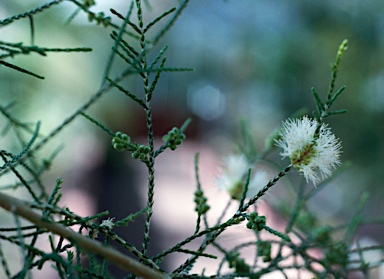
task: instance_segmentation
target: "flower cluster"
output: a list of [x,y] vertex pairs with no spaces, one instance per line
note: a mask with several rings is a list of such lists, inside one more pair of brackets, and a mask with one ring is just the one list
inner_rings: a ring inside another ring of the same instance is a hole
[[172,130],[168,132],[168,134],[163,137],[163,140],[167,145],[168,143],[171,150],[175,150],[179,144],[180,146],[186,137],[184,133],[177,128],[175,126]]
[[131,140],[129,136],[121,132],[117,132],[113,138],[112,140],[112,144],[113,148],[120,152],[125,150],[129,150],[131,142]]
[[[240,200],[243,192],[247,177],[248,170],[252,167],[251,166],[244,155],[230,155],[224,159],[223,169],[222,172],[217,179],[217,181],[220,187],[229,193],[232,198],[236,200]],[[262,169],[258,169],[254,171],[249,183],[247,195],[248,198],[252,197],[257,194],[258,191],[269,182],[269,178],[267,172]]]
[[112,230],[114,228],[115,224],[114,223],[114,219],[116,218],[109,218],[107,219],[102,221],[102,224],[101,222],[100,227],[107,228],[105,229]]
[[280,134],[280,139],[275,142],[279,147],[283,148],[283,152],[279,153],[284,157],[289,157],[291,164],[303,174],[307,181],[312,181],[315,185],[321,181],[318,172],[320,172],[322,179],[329,177],[332,173],[332,169],[336,168],[340,163],[341,144],[340,142],[331,131],[327,124],[320,124],[317,120],[308,118],[306,115],[301,119],[289,119],[284,122]]
[[88,14],[88,20],[89,22],[96,21],[96,22],[98,25],[101,24],[105,27],[109,26],[111,23],[111,17],[107,16],[102,12],[100,12],[96,14],[92,12],[89,11]]

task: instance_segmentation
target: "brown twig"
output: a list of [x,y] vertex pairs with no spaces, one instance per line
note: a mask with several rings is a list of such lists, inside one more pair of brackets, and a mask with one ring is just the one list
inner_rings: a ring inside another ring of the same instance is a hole
[[73,231],[61,224],[53,222],[43,218],[42,216],[32,210],[25,202],[0,192],[0,206],[13,213],[19,215],[28,220],[37,226],[48,230],[51,232],[59,235],[74,243],[80,247],[88,251],[99,255],[123,269],[133,273],[145,279],[164,279],[169,278],[167,275],[152,269],[136,260],[123,254],[112,247],[108,247],[97,241],[86,237]]

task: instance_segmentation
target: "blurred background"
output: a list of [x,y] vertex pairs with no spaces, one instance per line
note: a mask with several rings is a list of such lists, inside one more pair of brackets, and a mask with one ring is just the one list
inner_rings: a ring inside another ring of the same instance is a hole
[[[179,239],[177,229],[187,235],[193,230],[194,222],[188,225],[183,222],[186,214],[193,220],[193,156],[196,151],[201,153],[201,177],[204,189],[216,197],[218,192],[215,178],[223,156],[233,153],[240,142],[240,122],[245,120],[255,139],[255,144],[260,152],[264,148],[265,140],[283,121],[302,108],[306,108],[310,115],[316,108],[311,92],[313,86],[324,99],[327,92],[331,75],[330,64],[334,62],[338,47],[345,38],[350,43],[341,61],[336,87],[347,86],[335,104],[335,109],[348,109],[348,114],[327,118],[333,131],[343,143],[342,162],[352,161],[352,165],[316,196],[310,207],[327,222],[342,222],[350,219],[362,194],[366,191],[372,193],[363,211],[367,219],[382,218],[384,207],[382,200],[384,193],[381,174],[384,169],[384,27],[384,2],[380,0],[354,1],[316,1],[192,0],[175,25],[159,43],[158,49],[168,44],[166,66],[195,68],[195,72],[163,73],[154,96],[154,129],[160,146],[162,135],[175,126],[180,126],[187,117],[191,117],[193,121],[187,132],[187,143],[173,153],[169,152],[159,157],[158,176],[159,187],[155,203],[161,213],[155,214],[157,233],[152,237]],[[93,53],[51,53],[46,57],[35,55],[6,60],[44,76],[46,80],[39,80],[2,66],[0,70],[1,105],[17,101],[12,113],[27,122],[42,120],[42,133],[47,134],[93,95],[99,87],[113,43],[109,36],[111,29],[99,27],[87,21],[86,15],[79,13],[69,25],[65,22],[76,9],[72,2],[64,2],[43,13],[34,16],[35,30],[34,44],[46,47],[93,47]],[[40,154],[45,157],[62,143],[65,147],[54,162],[51,173],[46,176],[47,185],[53,186],[57,175],[63,178],[64,203],[74,202],[77,213],[87,215],[109,209],[111,217],[122,218],[131,212],[142,208],[145,203],[145,169],[126,154],[118,153],[111,148],[109,136],[80,116],[48,144]],[[143,111],[122,94],[113,89],[87,112],[112,130],[125,132],[136,142],[144,142],[146,132]],[[31,43],[29,22],[25,18],[0,29],[1,41]],[[1,1],[0,6],[0,19],[25,12],[47,2],[46,1]],[[108,12],[111,7],[125,14],[128,8],[127,1],[103,1],[91,10],[97,12],[104,11],[117,24],[121,23]],[[374,243],[384,244],[382,224],[373,224],[362,227],[359,233]],[[178,1],[153,1],[147,20],[157,16],[178,3]],[[141,79],[129,78],[121,84],[141,95]],[[112,78],[124,68],[124,63],[117,58],[113,66]],[[14,142],[2,140],[2,145],[19,150]],[[125,193],[130,202],[121,204],[115,201]],[[137,246],[141,241],[141,227],[137,226]],[[185,208],[190,213],[179,213],[179,207]],[[164,213],[171,218],[164,225]],[[165,247],[153,247],[153,253]],[[221,204],[215,200],[216,205],[219,213]],[[270,157],[279,163],[278,155]],[[156,57],[156,50],[149,57]],[[173,204],[178,199],[182,204]]]

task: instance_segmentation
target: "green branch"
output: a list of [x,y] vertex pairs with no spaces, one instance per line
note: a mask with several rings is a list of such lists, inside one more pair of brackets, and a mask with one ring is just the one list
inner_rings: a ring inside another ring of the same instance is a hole
[[62,225],[48,220],[35,212],[26,204],[22,201],[0,192],[0,206],[7,210],[28,220],[40,228],[46,229],[53,233],[65,238],[69,241],[88,251],[99,255],[111,262],[112,262],[124,270],[131,272],[143,278],[150,279],[166,279],[168,276],[152,269],[132,258],[123,254],[112,247],[108,247],[97,241],[89,238],[73,231]]

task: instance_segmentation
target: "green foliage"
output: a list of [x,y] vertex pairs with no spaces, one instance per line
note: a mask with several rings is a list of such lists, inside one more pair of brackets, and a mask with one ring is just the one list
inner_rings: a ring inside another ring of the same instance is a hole
[[266,217],[264,216],[258,216],[258,213],[254,212],[253,212],[249,215],[248,219],[247,228],[250,229],[260,231],[265,228],[266,224]]
[[117,132],[115,136],[113,137],[112,142],[113,148],[117,150],[118,151],[130,150],[131,146],[132,146],[130,142],[131,140],[129,136],[120,132]]
[[179,144],[180,146],[186,137],[184,133],[179,130],[178,128],[174,127],[171,131],[167,132],[169,133],[163,137],[163,140],[167,146],[168,145],[171,150],[175,150]]
[[[107,16],[105,11],[93,11],[97,5],[93,0],[69,0],[77,10],[66,20],[67,25],[77,16],[85,16],[93,24],[109,31],[113,46],[105,68],[100,88],[74,112],[46,135],[40,132],[40,122],[32,123],[19,119],[13,115],[12,104],[0,105],[0,111],[7,123],[3,135],[21,147],[16,151],[0,150],[0,154],[3,164],[0,168],[0,176],[8,174],[17,179],[17,183],[0,186],[0,205],[10,212],[14,225],[0,226],[0,256],[2,272],[6,278],[28,278],[32,272],[50,266],[55,270],[60,278],[110,278],[110,266],[115,265],[125,270],[128,278],[233,278],[238,277],[255,279],[277,271],[288,279],[287,270],[306,270],[319,278],[348,278],[352,253],[362,253],[364,246],[354,251],[351,247],[356,231],[362,222],[361,210],[368,197],[364,194],[349,224],[338,227],[323,223],[306,205],[317,191],[328,185],[332,178],[324,179],[318,188],[305,193],[304,183],[294,182],[299,187],[292,187],[297,202],[292,206],[283,200],[274,208],[286,221],[281,232],[267,226],[267,217],[259,215],[259,200],[291,171],[294,162],[286,166],[278,166],[281,170],[252,196],[247,196],[253,186],[252,175],[256,170],[252,167],[257,163],[271,160],[267,156],[275,150],[275,144],[281,137],[277,128],[266,141],[264,151],[258,151],[252,133],[244,122],[241,126],[242,143],[238,145],[238,150],[245,155],[248,164],[240,183],[228,190],[228,206],[223,209],[221,216],[212,221],[208,216],[216,205],[204,191],[199,172],[199,153],[194,158],[196,189],[193,197],[197,216],[195,230],[187,237],[156,255],[147,252],[152,242],[150,235],[157,232],[151,230],[155,198],[155,173],[157,157],[168,149],[175,151],[186,139],[186,131],[192,119],[186,119],[179,129],[170,123],[173,128],[162,137],[164,143],[156,149],[153,116],[153,97],[160,93],[157,86],[164,72],[190,72],[191,68],[166,66],[168,45],[159,46],[160,40],[171,28],[187,6],[189,0],[177,1],[177,6],[159,13],[154,19],[147,21],[146,13],[151,10],[150,1],[132,0],[126,15],[111,8],[112,17]],[[147,178],[146,206],[137,212],[128,212],[127,216],[117,221],[106,212],[84,217],[60,206],[61,190],[65,182],[58,178],[50,193],[42,177],[49,168],[61,147],[56,148],[49,158],[39,159],[38,151],[45,147],[80,115],[108,135],[114,150],[128,153],[145,166]],[[100,121],[85,112],[111,89],[115,89],[141,110],[145,116],[146,142],[142,143],[129,131],[114,132]],[[35,54],[46,57],[48,53],[63,52],[69,55],[73,52],[87,52],[93,50],[87,47],[67,48],[51,48],[25,43],[0,41],[0,48],[3,53],[0,57],[3,71],[11,69],[41,79],[45,77],[4,60]],[[314,115],[321,124],[328,117],[346,112],[346,110],[329,110],[344,90],[345,85],[335,92],[335,82],[341,57],[347,48],[347,40],[340,45],[335,62],[331,65],[332,75],[328,93],[324,102],[314,88],[312,92],[318,110]],[[117,228],[129,225],[143,215],[145,219],[142,248],[138,248],[116,233]],[[56,0],[21,14],[9,17],[0,21],[0,28],[4,28],[19,20],[29,19],[31,34],[31,42],[34,42],[34,17],[65,1]],[[252,233],[252,241],[245,241],[239,236],[240,244],[234,244],[224,237],[224,232],[235,228],[249,228],[241,233]],[[209,275],[194,269],[196,261],[205,258],[216,260],[218,268],[216,273]],[[17,270],[11,270],[7,255],[10,251],[3,249],[3,243],[19,249],[22,260]],[[174,253],[181,253],[189,257],[176,263],[174,271],[164,270],[161,265],[165,258]],[[141,88],[134,91],[123,86],[128,77],[140,82]],[[21,199],[16,199],[6,194],[6,190],[20,190],[27,194]],[[125,64],[125,69],[116,73],[113,62],[118,59]],[[38,242],[48,240],[49,248],[44,250]],[[361,270],[368,270],[368,265],[361,256]],[[242,252],[244,248],[252,249],[252,261],[248,254]],[[111,243],[118,245],[124,254],[111,247]],[[236,202],[238,206],[233,213],[230,205]],[[314,257],[311,253],[315,248],[320,257]],[[185,247],[198,242],[198,246],[190,249]],[[29,221],[28,225],[22,224],[20,217]],[[169,216],[162,216],[164,224],[169,220]],[[299,163],[306,166],[309,162],[303,160]],[[344,237],[339,237],[339,231],[344,231]],[[212,251],[207,252],[208,247],[216,248]],[[298,161],[304,157],[296,156]]]
[[334,102],[339,96],[346,88],[346,86],[342,86],[338,91],[334,92],[335,83],[337,76],[339,64],[342,56],[344,52],[347,48],[348,41],[344,40],[339,47],[336,57],[336,61],[331,65],[332,73],[331,82],[330,80],[329,90],[324,103],[321,100],[318,93],[316,92],[315,88],[312,88],[312,93],[316,102],[318,112],[315,114],[321,123],[324,118],[337,114],[342,114],[348,111],[344,109],[341,110],[329,111]]

